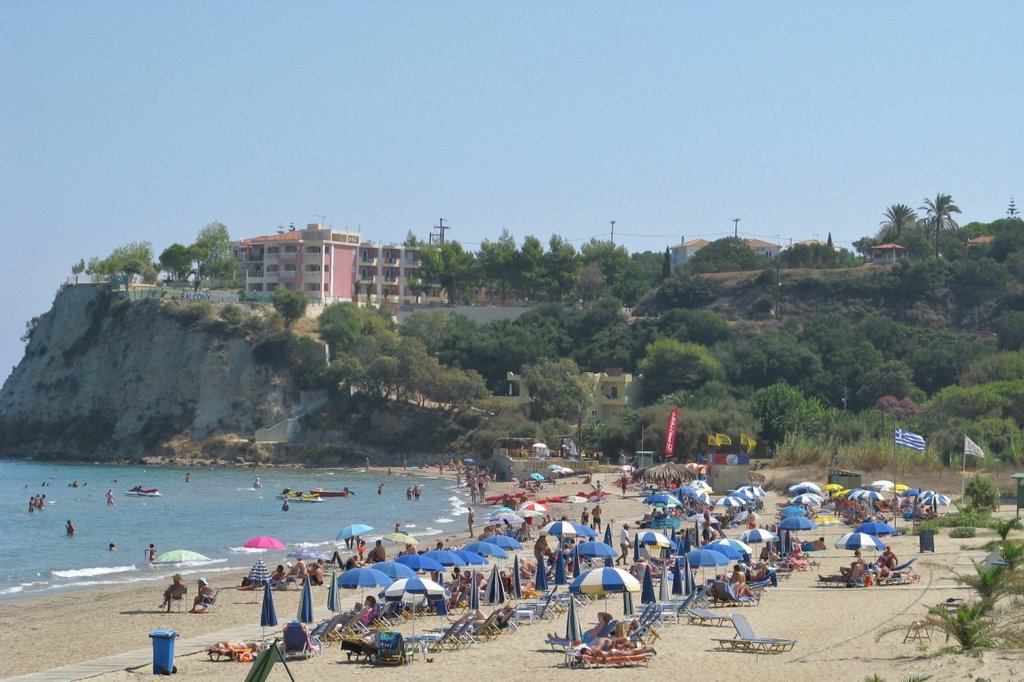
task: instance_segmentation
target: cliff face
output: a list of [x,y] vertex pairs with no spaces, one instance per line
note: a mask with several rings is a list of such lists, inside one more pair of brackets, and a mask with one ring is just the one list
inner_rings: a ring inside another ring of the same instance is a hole
[[103,289],[92,285],[67,286],[33,331],[24,358],[6,382],[0,395],[0,455],[16,457],[62,457],[108,460],[133,458],[161,453],[162,446],[172,441],[195,441],[232,433],[244,438],[290,414],[301,397],[288,374],[252,360],[252,347],[242,334],[208,321],[202,324],[169,314],[157,301],[132,302],[114,298]]

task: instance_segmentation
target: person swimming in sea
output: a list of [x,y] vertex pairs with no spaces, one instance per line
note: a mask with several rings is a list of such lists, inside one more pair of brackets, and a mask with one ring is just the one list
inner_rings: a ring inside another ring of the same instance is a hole
[[259,476],[256,476],[253,484],[253,488],[256,489],[261,489],[262,485],[261,480]]

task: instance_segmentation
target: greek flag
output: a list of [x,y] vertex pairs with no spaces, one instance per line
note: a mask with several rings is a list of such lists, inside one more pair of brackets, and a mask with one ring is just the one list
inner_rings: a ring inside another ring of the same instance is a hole
[[912,432],[897,428],[895,430],[895,444],[919,451],[924,451],[925,447],[925,439],[921,436]]

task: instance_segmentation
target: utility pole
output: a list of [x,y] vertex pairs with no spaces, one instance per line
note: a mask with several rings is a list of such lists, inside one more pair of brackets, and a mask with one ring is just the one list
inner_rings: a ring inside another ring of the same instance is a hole
[[737,219],[733,219],[734,225],[734,237],[738,239],[738,223],[740,220],[740,218],[735,218]]
[[439,242],[441,244],[445,243],[445,231],[452,228],[444,225],[445,219],[439,217],[439,224],[434,227],[438,230]]
[[611,227],[611,243],[614,244],[614,229],[616,221],[611,219],[610,223]]

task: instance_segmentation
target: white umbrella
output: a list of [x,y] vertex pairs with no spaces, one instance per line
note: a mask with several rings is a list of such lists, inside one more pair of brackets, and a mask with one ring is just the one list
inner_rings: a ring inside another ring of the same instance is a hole
[[812,493],[803,493],[805,494],[798,495],[790,500],[791,504],[802,505],[822,505],[823,500],[820,496]]
[[764,529],[755,528],[746,531],[740,536],[740,540],[747,543],[753,543],[774,542],[778,541],[778,536]]
[[789,487],[789,493],[797,494],[807,492],[815,493],[820,496],[822,491],[818,485],[812,482],[804,481]]
[[882,479],[873,482],[866,487],[874,490],[880,492],[891,490],[895,485],[892,481],[888,480]]
[[855,532],[851,532],[840,537],[835,543],[835,547],[839,549],[855,550],[860,549],[868,549],[876,551],[885,550],[885,545],[878,537],[865,533]]
[[714,504],[729,508],[733,508],[742,507],[746,505],[748,501],[738,496],[728,496],[720,499]]

